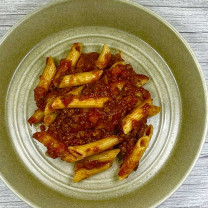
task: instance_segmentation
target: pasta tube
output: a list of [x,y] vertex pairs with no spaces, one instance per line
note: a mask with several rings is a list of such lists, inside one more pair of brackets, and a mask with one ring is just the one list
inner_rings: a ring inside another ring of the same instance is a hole
[[143,97],[141,92],[137,92],[136,95],[140,100],[143,100]]
[[126,82],[124,81],[117,81],[119,82],[112,83],[111,86],[112,90],[113,90],[117,88],[120,90],[118,91],[122,91],[123,88]]
[[108,169],[112,166],[112,162],[109,162],[105,164],[104,165],[97,168],[89,169],[90,170],[86,169],[82,168],[83,169],[77,169],[79,170],[75,171],[75,173],[73,181],[75,183],[87,178],[91,176],[104,171]]
[[[56,110],[52,108],[52,104],[54,101],[55,96],[54,96],[49,99],[45,108],[44,115],[45,113],[44,122],[47,126],[48,126],[54,122],[57,117],[59,113],[57,112],[53,112],[55,111],[56,111]],[[80,86],[82,87],[79,87],[67,93],[66,95],[71,95],[69,94],[76,95],[80,95],[82,90],[84,87],[85,86]]]
[[28,119],[28,121],[30,124],[31,125],[34,123],[38,123],[43,121],[44,116],[44,112],[42,110],[38,109],[36,110],[35,111],[32,116]]
[[98,80],[101,76],[103,72],[102,70],[94,70],[94,71],[79,73],[64,76],[59,86],[59,88],[62,88],[74,86],[78,86],[91,83]]
[[67,63],[67,67],[61,67],[56,74],[53,81],[54,85],[57,87],[59,86],[61,77],[62,77],[69,68],[69,67],[73,68],[75,67],[78,60],[81,54],[82,50],[82,44],[80,43],[74,43],[71,48],[66,58],[66,61],[68,61],[68,63],[66,62]]
[[53,78],[55,76],[57,69],[56,71],[56,67],[53,59],[50,55],[47,59],[47,61],[46,66],[42,75],[41,76],[39,83],[37,87],[45,89],[45,91],[48,91],[49,88]]
[[120,143],[121,140],[116,136],[112,136],[99,140],[98,141],[83,145],[77,146],[72,146],[68,147],[69,152],[77,159],[74,161],[77,161],[89,156],[94,155],[96,154],[104,151],[110,149],[119,143]]
[[138,106],[142,104],[143,103],[143,99],[142,101],[139,97],[138,100],[135,106],[137,107]]
[[120,61],[115,63],[111,66],[110,70],[111,69],[119,65],[124,65],[126,63],[124,61]]
[[128,134],[132,129],[132,123],[134,120],[138,121],[144,117],[146,114],[147,116],[148,110],[152,104],[152,99],[150,98],[146,100],[142,103],[142,104],[138,106],[129,114],[122,120],[122,127],[125,134]]
[[54,100],[55,96],[50,97],[48,100],[47,98],[47,102],[44,112],[44,114],[47,115],[54,112],[55,111],[52,107],[52,104]]
[[153,134],[153,126],[151,124],[145,129],[144,136],[149,136],[150,138],[150,140]]
[[[53,96],[47,100],[47,102],[44,112],[45,115],[47,115],[52,113],[57,110],[53,109],[52,105],[56,96]],[[75,95],[79,96],[81,93],[84,87],[85,86],[81,86],[67,93],[66,95],[71,95],[69,94],[74,95]],[[59,96],[58,98],[60,98]]]
[[123,88],[125,84],[124,82],[120,82],[117,84],[117,88],[121,91]]
[[115,83],[113,87],[117,87],[120,91],[122,90],[126,82],[124,81],[117,81],[119,82]]
[[103,108],[104,104],[110,99],[107,97],[103,97],[95,99],[96,98],[90,98],[83,100],[79,100],[79,98],[74,98],[68,102],[67,101],[65,102],[63,97],[57,97],[52,104],[52,108],[55,109],[73,108]]
[[56,74],[53,80],[53,84],[57,87],[58,87],[62,78],[62,76],[63,76],[65,75],[67,71],[71,69],[71,62],[69,61],[65,61],[63,65],[61,65]]
[[147,76],[143,75],[142,75],[137,83],[137,87],[141,87],[146,84],[149,80],[149,78]]
[[45,125],[49,126],[51,124],[55,121],[58,115],[58,112],[53,112],[55,113],[51,113],[44,116],[44,121]]
[[82,50],[82,44],[80,43],[74,43],[71,48],[66,58],[66,60],[71,61],[71,67],[75,67],[78,60],[81,54]]
[[[60,157],[63,160],[70,163],[74,161],[75,159],[73,155],[71,154],[70,153],[67,148],[63,142],[57,140],[49,134],[45,132],[37,132],[32,136],[40,142],[45,146],[47,147],[48,151],[47,151],[53,159],[54,158]],[[52,149],[52,154],[50,154],[50,153]]]
[[119,176],[119,180],[122,180],[128,177],[138,165],[141,158],[148,146],[153,133],[153,127],[151,124],[145,132],[145,135],[139,139],[135,146],[134,146],[133,150],[126,160],[125,159],[123,163],[121,166],[120,170],[118,174]]
[[148,116],[150,116],[151,117],[156,115],[160,112],[161,108],[162,107],[152,105],[150,109],[149,108]]
[[101,69],[105,69],[103,68],[107,67],[108,64],[111,58],[111,53],[109,47],[108,48],[107,44],[104,44],[101,52],[96,62],[96,66]]
[[91,176],[101,172],[111,167],[115,158],[119,152],[121,150],[117,149],[113,149],[115,150],[109,150],[96,155],[91,156],[79,161],[75,164],[74,171],[75,172],[74,177],[74,182],[78,182]]
[[69,94],[74,95],[75,95],[79,96],[81,93],[84,87],[85,86],[81,86],[79,87],[78,87],[75,89],[67,93],[66,95],[71,95]]
[[47,102],[44,112],[44,121],[45,125],[49,126],[51,124],[54,122],[58,115],[58,112],[54,112],[56,111],[52,108],[52,104],[54,100],[55,96],[50,97],[47,101]]

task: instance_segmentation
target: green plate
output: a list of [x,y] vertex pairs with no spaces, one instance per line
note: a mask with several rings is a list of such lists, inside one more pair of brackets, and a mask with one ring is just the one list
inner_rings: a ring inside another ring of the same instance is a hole
[[[171,25],[151,11],[137,4],[122,0],[72,0],[53,2],[25,17],[2,38],[0,45],[0,76],[1,90],[0,159],[0,167],[1,177],[13,192],[33,207],[71,207],[78,208],[98,207],[102,208],[111,207],[149,207],[158,205],[166,199],[181,185],[192,169],[201,151],[205,137],[207,125],[207,94],[205,82],[201,69],[192,51],[185,41]],[[148,120],[154,127],[154,135],[137,171],[132,174],[127,180],[119,181],[117,177],[118,167],[118,161],[116,161],[111,169],[79,183],[72,184],[73,166],[58,159],[54,160],[45,156],[45,147],[31,138],[36,129],[28,125],[27,120],[36,107],[33,98],[33,90],[43,69],[46,57],[51,55],[58,60],[66,55],[73,42],[82,42],[84,46],[84,52],[96,51],[100,52],[102,45],[107,42],[113,53],[122,50],[122,57],[133,66],[136,71],[150,76],[150,81],[145,87],[151,92],[155,104],[162,107],[162,113]]]

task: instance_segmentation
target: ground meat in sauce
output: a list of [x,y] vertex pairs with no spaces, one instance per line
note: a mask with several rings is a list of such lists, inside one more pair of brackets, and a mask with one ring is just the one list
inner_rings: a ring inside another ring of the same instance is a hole
[[[47,132],[55,138],[63,143],[67,146],[82,145],[96,141],[111,135],[118,135],[123,138],[124,142],[117,145],[120,150],[122,156],[125,158],[131,153],[134,146],[138,140],[143,134],[146,127],[147,118],[145,117],[139,122],[133,122],[133,129],[131,133],[127,135],[124,134],[122,130],[121,121],[125,116],[135,108],[135,105],[138,101],[138,92],[140,95],[140,99],[146,100],[150,97],[150,93],[142,87],[138,88],[136,85],[142,75],[136,73],[130,64],[123,65],[119,65],[111,69],[109,68],[115,63],[123,60],[119,54],[111,55],[111,59],[108,65],[104,71],[100,79],[96,83],[87,84],[80,95],[80,99],[104,97],[110,97],[109,101],[105,103],[104,108],[82,109],[70,109],[58,110],[59,114],[54,122],[48,127]],[[97,69],[95,63],[99,55],[98,53],[93,52],[86,54],[82,54],[79,59],[75,68],[71,68],[71,64],[63,58],[57,68],[57,69],[63,71],[62,75],[91,71]],[[61,88],[55,87],[52,82],[49,91],[46,93],[36,89],[35,93],[35,98],[37,105],[40,109],[44,109],[48,98],[55,95],[64,95],[71,90],[75,89],[77,87]],[[47,154],[53,158],[55,154],[52,149],[48,149]],[[117,88],[119,82],[123,84],[122,89]],[[45,131],[45,127],[41,127],[41,131]]]

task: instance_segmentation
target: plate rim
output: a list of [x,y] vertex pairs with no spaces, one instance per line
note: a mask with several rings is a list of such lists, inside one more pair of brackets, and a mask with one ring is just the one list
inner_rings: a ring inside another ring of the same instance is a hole
[[[196,164],[197,160],[198,160],[204,145],[208,131],[208,89],[203,71],[199,63],[197,58],[192,49],[183,36],[165,19],[159,15],[155,12],[145,6],[144,6],[139,3],[135,2],[132,0],[114,0],[112,1],[128,4],[142,10],[151,15],[161,22],[163,24],[167,26],[169,30],[170,30],[179,38],[181,42],[186,48],[190,54],[193,59],[200,76],[201,80],[201,83],[204,91],[203,92],[205,100],[205,109],[206,109],[205,113],[205,117],[204,128],[202,137],[200,141],[200,145],[192,163],[187,170],[184,176],[181,178],[176,186],[172,188],[172,190],[162,198],[161,198],[154,204],[153,205],[154,207],[159,205],[166,201],[171,195],[177,191],[177,190],[184,182],[188,177]],[[16,22],[3,36],[0,40],[0,47],[3,43],[12,32],[20,26],[23,22],[37,13],[45,9],[47,9],[54,5],[59,4],[63,4],[61,3],[67,2],[69,3],[77,0],[52,0],[52,1],[42,5],[34,9],[27,14],[25,15]],[[2,175],[1,170],[0,173],[0,178],[9,189],[18,197],[23,201],[29,205],[33,207],[39,207],[38,205],[29,200],[25,197],[12,185],[10,183],[6,178],[6,177]]]

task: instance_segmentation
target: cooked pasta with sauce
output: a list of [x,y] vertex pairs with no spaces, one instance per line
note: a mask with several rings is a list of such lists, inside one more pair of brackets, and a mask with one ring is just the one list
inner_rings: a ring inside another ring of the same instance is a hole
[[46,59],[46,66],[40,78],[39,84],[34,90],[34,96],[37,107],[32,115],[28,120],[30,125],[41,123],[40,130],[32,135],[33,137],[44,145],[47,149],[46,155],[54,159],[59,157],[64,161],[70,163],[75,163],[74,170],[75,174],[73,182],[78,182],[93,175],[97,174],[110,168],[118,154],[123,161],[118,172],[118,179],[122,180],[128,177],[138,166],[142,156],[149,144],[153,133],[153,126],[147,124],[148,117],[154,116],[160,112],[160,107],[153,105],[153,99],[149,91],[143,87],[150,79],[145,75],[136,73],[130,64],[125,63],[120,54],[111,54],[110,48],[105,43],[100,54],[95,52],[87,53],[83,53],[84,48],[81,43],[74,43],[69,51],[68,55],[56,65],[51,56]]

